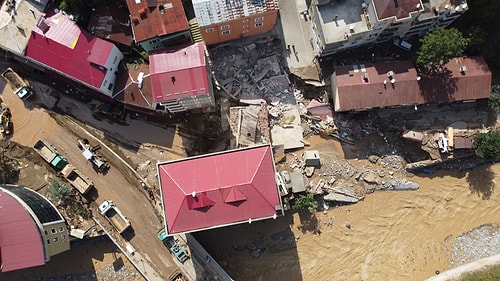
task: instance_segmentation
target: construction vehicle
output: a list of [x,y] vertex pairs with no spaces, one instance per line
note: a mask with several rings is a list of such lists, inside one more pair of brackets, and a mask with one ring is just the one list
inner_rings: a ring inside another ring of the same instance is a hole
[[99,115],[103,115],[108,117],[112,119],[116,119],[119,120],[123,119],[125,111],[120,107],[115,105],[104,103],[99,105],[95,107],[95,113]]
[[131,225],[130,222],[120,211],[114,204],[113,201],[109,200],[105,200],[100,206],[99,204],[99,210],[102,215],[111,223],[120,234],[124,233]]
[[91,179],[83,175],[83,174],[70,164],[68,164],[62,169],[61,173],[70,183],[75,189],[77,189],[80,194],[85,195],[94,185]]
[[39,140],[35,143],[34,148],[37,153],[41,155],[41,157],[55,169],[60,172],[68,163],[67,159],[58,153],[54,146],[42,140]]
[[82,154],[87,160],[91,162],[98,171],[101,171],[105,169],[110,168],[109,167],[106,160],[101,156],[96,154],[96,151],[101,148],[100,147],[99,145],[93,146],[91,146],[87,139],[77,139],[78,145],[78,146],[82,152]]
[[168,236],[164,227],[157,232],[158,237],[169,250],[177,259],[180,263],[184,264],[189,258],[189,256],[184,248],[178,239],[176,239],[172,236]]
[[28,99],[35,94],[34,93],[34,92],[29,83],[29,82],[22,78],[11,68],[7,68],[1,75],[10,85],[16,95],[23,100],[27,100]]

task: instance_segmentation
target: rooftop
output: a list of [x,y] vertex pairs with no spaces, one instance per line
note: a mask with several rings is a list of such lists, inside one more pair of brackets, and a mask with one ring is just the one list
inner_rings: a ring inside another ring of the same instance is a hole
[[373,0],[374,5],[377,16],[379,20],[381,20],[389,18],[394,17],[399,20],[409,17],[411,13],[414,13],[424,9],[421,0]]
[[[114,98],[124,103],[126,107],[129,106],[137,107],[152,110],[154,102],[152,96],[151,82],[149,72],[149,64],[141,63],[132,63],[127,63],[127,71],[120,71],[117,76],[115,83],[115,89]],[[138,77],[141,72],[143,73],[142,84],[140,89],[138,85]]]
[[336,42],[345,40],[346,35],[352,35],[356,33],[368,31],[368,27],[363,12],[362,6],[356,1],[336,1],[331,4],[317,6],[318,11],[324,38],[326,42]]
[[132,42],[132,30],[130,24],[130,19],[128,15],[128,10],[125,8],[105,6],[98,6],[92,13],[87,29],[90,33],[98,37],[122,44],[126,46],[130,46]]
[[0,207],[2,211],[0,213],[0,272],[4,272],[42,265],[45,263],[43,244],[40,235],[38,228],[32,217],[20,202],[12,195],[0,187]]
[[182,31],[188,30],[189,26],[187,20],[181,0],[127,0],[127,5],[130,13],[131,25],[136,43],[137,42],[141,42],[148,39],[162,36]]
[[249,16],[263,13],[274,10],[278,10],[278,0],[238,0],[234,1],[220,0],[192,0],[194,10],[199,26],[206,26],[218,23],[225,22]]
[[167,229],[169,234],[195,231],[275,217],[282,214],[282,206],[275,180],[275,170],[271,147],[267,145],[227,151],[158,164],[158,169]]
[[[335,102],[335,111],[343,111],[402,105],[412,105],[480,99],[489,97],[491,86],[491,73],[486,63],[482,57],[460,57],[451,60],[445,67],[441,74],[430,74],[426,75],[418,73],[411,61],[398,61],[379,63],[370,63],[336,67],[334,73],[338,88],[338,97]],[[420,80],[416,79],[420,76]]]
[[12,52],[19,54],[23,54],[27,46],[32,28],[37,24],[42,15],[42,13],[28,1],[16,1],[15,8],[14,10],[9,9],[8,4],[7,6],[8,1],[0,1],[4,4],[0,8],[0,43],[1,47],[9,50]]

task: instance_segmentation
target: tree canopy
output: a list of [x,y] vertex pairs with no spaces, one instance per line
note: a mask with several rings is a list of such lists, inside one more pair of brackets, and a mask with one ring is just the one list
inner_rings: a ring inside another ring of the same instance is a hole
[[430,64],[434,66],[445,65],[451,58],[460,56],[469,44],[469,40],[462,35],[461,32],[454,28],[446,29],[442,27],[439,27],[433,30],[420,40],[422,44],[417,53],[417,64],[422,65],[426,65]]
[[487,133],[483,133],[479,134],[474,137],[474,149],[477,156],[484,159],[491,159],[500,156],[500,130],[494,130],[496,131],[491,131]]

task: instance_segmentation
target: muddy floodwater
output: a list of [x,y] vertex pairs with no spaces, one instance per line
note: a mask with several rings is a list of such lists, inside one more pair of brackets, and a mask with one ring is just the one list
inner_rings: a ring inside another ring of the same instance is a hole
[[[500,198],[498,190],[498,175],[500,175],[500,164],[481,166],[471,172],[441,171],[433,174],[415,176],[410,179],[420,184],[419,191],[379,191],[367,196],[363,201],[354,205],[340,207],[317,215],[322,222],[332,217],[334,223],[330,228],[323,227],[321,235],[303,235],[298,242],[298,250],[303,280],[422,280],[434,275],[437,270],[443,271],[457,265],[450,265],[450,258],[456,238],[472,229],[488,224],[496,225],[500,224]],[[479,245],[487,241],[476,241]],[[350,224],[350,230],[345,226]]]

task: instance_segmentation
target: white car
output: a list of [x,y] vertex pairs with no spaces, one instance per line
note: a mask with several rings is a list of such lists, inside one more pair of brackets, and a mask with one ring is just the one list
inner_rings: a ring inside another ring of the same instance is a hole
[[447,153],[448,151],[448,140],[444,134],[445,133],[441,133],[439,134],[438,145],[439,149],[441,153]]

